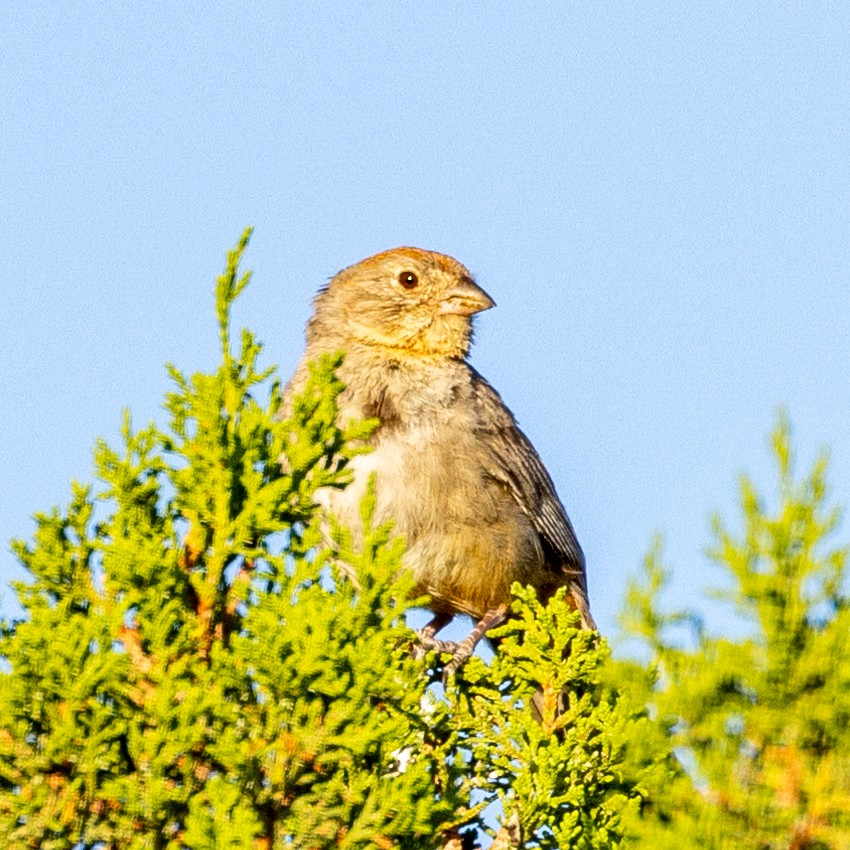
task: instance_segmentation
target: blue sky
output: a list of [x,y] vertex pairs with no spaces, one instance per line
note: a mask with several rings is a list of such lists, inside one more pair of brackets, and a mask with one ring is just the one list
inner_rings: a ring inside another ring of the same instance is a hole
[[[212,369],[217,361],[211,284],[227,251],[248,223],[257,227],[247,261],[256,275],[235,316],[264,341],[266,358],[287,376],[299,357],[311,296],[337,270],[381,249],[407,243],[452,254],[469,267],[499,306],[480,317],[472,362],[502,393],[552,473],[588,556],[592,608],[603,631],[612,631],[625,588],[657,531],[663,532],[674,577],[670,603],[695,604],[716,573],[704,556],[712,510],[734,518],[738,473],[748,471],[769,494],[773,480],[766,439],[780,403],[788,407],[804,468],[822,446],[832,448],[832,483],[839,502],[849,493],[848,392],[850,356],[850,3],[488,4],[486,13],[469,3],[12,3],[5,4],[0,44],[0,249],[4,262],[0,316],[0,576],[22,577],[5,541],[33,533],[32,513],[67,501],[70,479],[90,480],[94,438],[117,439],[122,409],[129,406],[136,422],[164,421],[165,360],[187,371]],[[15,610],[7,591],[1,610]]]

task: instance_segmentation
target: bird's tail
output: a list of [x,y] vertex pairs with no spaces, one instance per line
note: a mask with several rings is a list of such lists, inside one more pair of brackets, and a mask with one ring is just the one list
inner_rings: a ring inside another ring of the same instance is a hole
[[[588,597],[585,588],[580,584],[571,582],[569,586],[570,601],[581,618],[579,624],[582,630],[591,631],[597,631],[597,627],[590,610]],[[546,715],[544,702],[545,698],[543,691],[539,690],[532,696],[531,701],[532,712],[536,720],[541,723]],[[568,684],[557,697],[557,714],[563,713],[567,704],[570,688]]]
[[576,583],[571,582],[569,588],[571,600],[575,609],[580,614],[580,625],[583,630],[596,631],[597,627],[593,617],[590,611],[588,596],[584,587]]

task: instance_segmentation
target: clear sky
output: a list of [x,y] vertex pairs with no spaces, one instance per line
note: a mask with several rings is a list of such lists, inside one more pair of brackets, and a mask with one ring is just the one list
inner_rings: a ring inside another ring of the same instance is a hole
[[[712,510],[733,517],[739,472],[747,470],[768,493],[773,481],[766,439],[779,404],[787,404],[804,467],[821,447],[832,447],[832,482],[839,501],[850,495],[848,382],[850,341],[850,3],[324,3],[62,3],[6,1],[0,31],[0,426],[0,576],[22,576],[5,541],[33,533],[32,513],[67,501],[70,479],[90,480],[95,437],[117,440],[122,408],[130,407],[136,422],[164,421],[165,360],[188,372],[217,366],[212,286],[227,250],[248,223],[257,227],[247,260],[256,275],[235,316],[264,342],[266,359],[288,376],[299,356],[311,296],[337,270],[381,249],[406,244],[448,252],[466,264],[499,305],[479,318],[472,361],[502,394],[546,462],[587,553],[592,606],[603,631],[612,630],[628,576],[634,575],[656,531],[664,532],[675,579],[670,602],[692,605],[716,574],[704,555]],[[7,592],[1,610],[15,610]]]

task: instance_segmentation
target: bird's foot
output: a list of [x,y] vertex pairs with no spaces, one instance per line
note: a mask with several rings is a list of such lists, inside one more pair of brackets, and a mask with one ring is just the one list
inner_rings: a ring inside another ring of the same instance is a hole
[[449,677],[455,674],[462,664],[466,662],[473,653],[478,640],[473,638],[473,632],[470,635],[455,645],[455,649],[450,660],[443,668],[442,680],[445,685]]
[[421,660],[428,651],[435,650],[441,653],[454,654],[456,650],[456,643],[437,640],[434,635],[450,622],[453,617],[449,614],[440,613],[435,615],[430,621],[417,632],[418,642],[412,649],[411,654],[414,659]]
[[484,636],[488,630],[502,623],[507,616],[508,606],[504,604],[494,609],[488,610],[469,635],[457,644],[451,660],[444,666],[442,678],[444,686],[449,677],[455,674],[458,669],[471,657],[477,644]]
[[458,650],[458,643],[451,641],[446,641],[433,638],[423,638],[420,642],[423,647],[427,650],[435,650],[440,653],[454,655]]

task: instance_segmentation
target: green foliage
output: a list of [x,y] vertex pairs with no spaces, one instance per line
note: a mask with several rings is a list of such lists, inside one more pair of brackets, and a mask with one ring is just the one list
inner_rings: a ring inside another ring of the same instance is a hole
[[255,399],[273,371],[256,369],[261,345],[245,330],[236,353],[231,351],[230,308],[250,279],[237,271],[250,234],[246,231],[215,287],[223,360],[215,373],[186,376],[169,366],[174,387],[167,397],[168,431],[150,425],[136,432],[126,415],[120,451],[99,441],[95,454],[99,492],[75,484],[67,511],[38,516],[34,540],[13,545],[31,580],[16,586],[26,617],[0,630],[0,836],[4,846],[54,848],[430,848],[455,846],[485,826],[481,810],[492,800],[502,801],[506,820],[531,847],[614,847],[619,839],[623,812],[633,807],[644,765],[621,764],[629,738],[647,720],[623,704],[602,676],[607,649],[580,631],[561,596],[544,609],[529,592],[518,588],[514,619],[501,630],[501,648],[491,668],[474,658],[441,698],[429,682],[440,673],[436,657],[414,661],[404,615],[412,603],[410,577],[401,567],[402,546],[387,527],[372,526],[373,498],[363,500],[363,530],[332,529],[333,546],[327,547],[314,516],[317,489],[347,485],[350,465],[375,423],[336,426],[337,358],[323,358],[288,421],[279,421],[279,387],[272,383],[266,405]]
[[[441,658],[416,659],[405,615],[413,603],[400,540],[373,522],[374,492],[363,500],[361,530],[322,526],[315,515],[318,489],[344,487],[375,422],[336,424],[339,358],[322,358],[287,421],[279,419],[279,390],[271,369],[257,370],[261,345],[245,330],[233,353],[229,311],[250,278],[237,271],[250,234],[245,232],[215,287],[223,360],[215,373],[185,376],[172,366],[168,431],[125,423],[120,451],[98,441],[95,457],[98,491],[74,483],[68,509],[38,516],[33,541],[12,543],[31,580],[14,586],[26,615],[20,622],[0,624],[0,839],[10,848],[378,848],[470,848],[488,831],[499,847],[561,848],[680,847],[822,850],[850,847],[850,602],[845,590],[847,549],[828,546],[840,514],[828,505],[825,459],[797,482],[787,421],[781,416],[772,439],[778,470],[777,505],[771,510],[748,479],[741,481],[741,532],[715,519],[711,556],[725,571],[728,589],[717,595],[750,629],[740,639],[713,635],[690,612],[665,613],[658,602],[668,579],[657,544],[647,557],[643,579],[631,587],[624,624],[652,658],[649,664],[613,660],[600,636],[582,631],[562,592],[542,606],[531,589],[516,587],[511,619],[493,633],[498,649],[489,665],[475,656],[440,690]],[[255,397],[268,386],[265,405]]]
[[[771,512],[748,478],[741,481],[742,532],[737,535],[716,517],[713,523],[715,541],[709,553],[731,580],[734,589],[716,594],[750,625],[749,635],[737,640],[709,635],[699,619],[685,612],[662,614],[658,599],[668,579],[656,548],[647,559],[644,582],[631,588],[625,624],[630,633],[643,639],[654,654],[650,676],[642,676],[636,665],[622,665],[635,695],[641,692],[657,718],[656,741],[678,755],[688,771],[671,769],[652,789],[644,818],[634,824],[644,846],[657,848],[699,845],[708,848],[839,848],[850,847],[850,611],[845,590],[846,548],[830,548],[826,541],[839,522],[839,512],[827,504],[826,461],[822,456],[802,481],[795,480],[788,421],[781,415],[772,438],[778,470],[778,504]],[[683,625],[691,625],[692,642],[674,639]]]
[[579,616],[567,602],[564,588],[543,607],[532,589],[514,585],[513,617],[492,633],[499,645],[490,666],[475,656],[459,672],[460,682],[449,690],[449,704],[441,709],[451,716],[452,735],[443,744],[449,751],[461,754],[466,763],[462,783],[464,794],[478,793],[480,808],[498,799],[504,812],[503,820],[522,841],[522,847],[590,849],[619,847],[623,831],[623,813],[638,806],[639,786],[648,765],[635,756],[629,742],[640,735],[646,720],[643,706],[626,704],[605,680],[608,647],[596,634],[578,629]]

